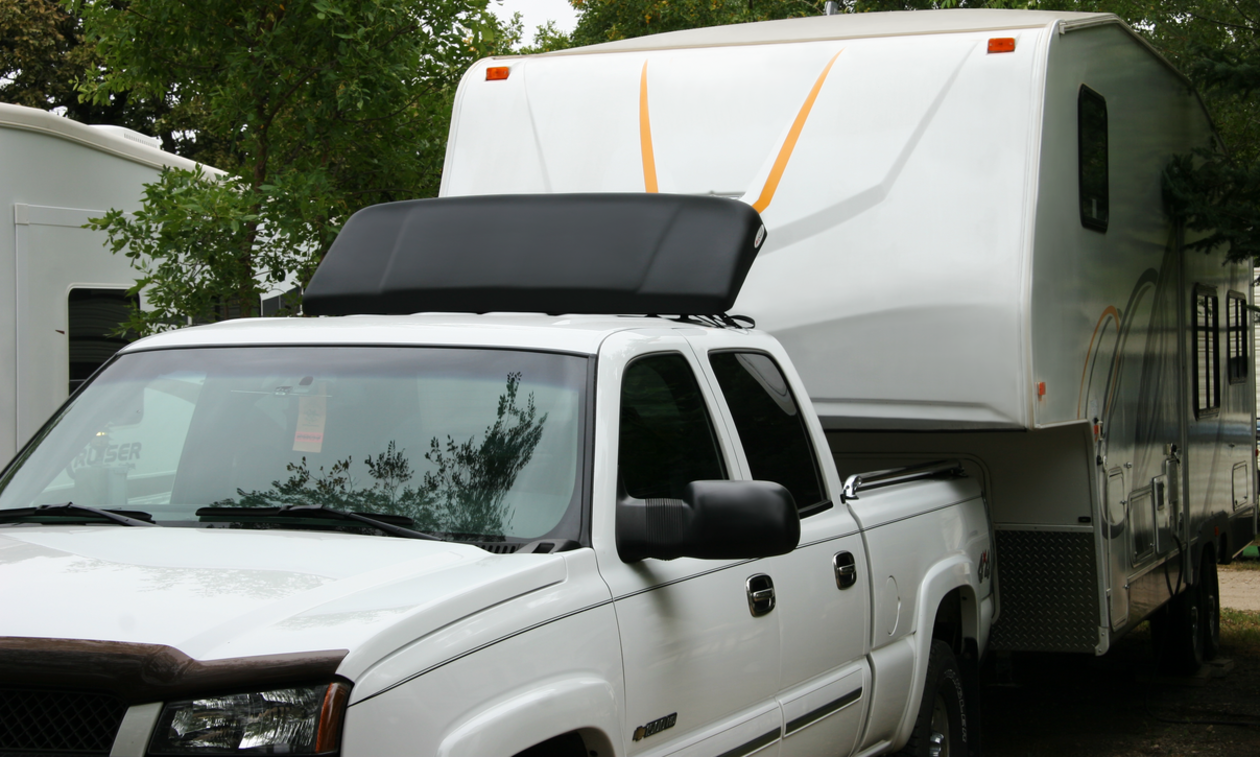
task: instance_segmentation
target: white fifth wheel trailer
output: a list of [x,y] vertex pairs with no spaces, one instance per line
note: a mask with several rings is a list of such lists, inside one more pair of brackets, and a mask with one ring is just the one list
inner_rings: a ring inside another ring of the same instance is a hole
[[125,256],[109,254],[104,233],[82,228],[87,221],[113,208],[130,211],[139,207],[144,184],[156,181],[163,167],[196,168],[195,162],[160,150],[160,141],[123,127],[86,125],[40,110],[0,103],[0,258],[0,414],[0,465],[4,464],[87,377],[126,342],[109,334],[126,318],[128,288],[135,284],[136,273]]
[[465,75],[457,97],[441,193],[643,191],[737,196],[760,210],[770,233],[735,307],[781,339],[802,373],[842,473],[945,456],[963,456],[986,487],[998,549],[1000,610],[991,648],[1105,653],[1114,639],[1151,617],[1173,642],[1167,658],[1185,669],[1214,652],[1217,624],[1215,565],[1243,548],[1256,534],[1255,405],[1249,267],[1185,248],[1187,234],[1164,216],[1160,174],[1173,155],[1212,145],[1213,127],[1189,81],[1113,15],[989,10],[952,10],[820,17],[676,32],[550,54],[482,60]]

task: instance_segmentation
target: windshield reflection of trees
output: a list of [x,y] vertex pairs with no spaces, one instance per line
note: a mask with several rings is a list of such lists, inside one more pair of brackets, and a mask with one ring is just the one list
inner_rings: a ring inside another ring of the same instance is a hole
[[229,498],[213,503],[218,506],[272,507],[290,505],[315,505],[366,513],[399,515],[410,519],[418,531],[497,538],[508,531],[513,513],[507,496],[521,471],[528,465],[541,438],[548,414],[538,416],[532,392],[522,406],[517,403],[521,372],[507,375],[506,391],[498,397],[496,417],[479,442],[473,437],[460,443],[448,434],[444,441],[434,436],[424,457],[434,467],[417,481],[408,455],[391,440],[384,451],[363,460],[373,483],[365,488],[351,475],[352,458],[348,457],[312,472],[305,457],[286,466],[290,476],[286,481],[273,481],[271,490],[246,492],[237,488],[238,499]]

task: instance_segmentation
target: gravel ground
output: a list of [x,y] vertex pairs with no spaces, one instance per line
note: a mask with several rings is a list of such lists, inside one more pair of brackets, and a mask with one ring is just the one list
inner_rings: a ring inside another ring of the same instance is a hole
[[[1260,612],[1260,570],[1247,569],[1240,564],[1239,568],[1228,568],[1222,567],[1219,571],[1219,579],[1221,595],[1221,603],[1223,607],[1253,612]],[[1260,745],[1256,752],[1260,755]]]
[[1229,608],[1222,619],[1222,651],[1219,661],[1229,660],[1233,667],[1221,676],[1171,680],[1154,675],[1154,652],[1146,625],[1125,636],[1103,657],[1076,655],[1015,655],[1008,675],[998,675],[989,669],[983,689],[982,757],[1158,757],[1188,755],[1220,757],[1260,757],[1260,566],[1253,562],[1219,568],[1223,607]]

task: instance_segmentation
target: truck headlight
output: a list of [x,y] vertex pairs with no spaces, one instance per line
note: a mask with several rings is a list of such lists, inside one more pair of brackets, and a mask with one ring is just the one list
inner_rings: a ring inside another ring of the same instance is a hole
[[331,754],[338,750],[342,720],[350,687],[342,682],[316,686],[298,687],[167,702],[159,718],[148,751],[152,755]]

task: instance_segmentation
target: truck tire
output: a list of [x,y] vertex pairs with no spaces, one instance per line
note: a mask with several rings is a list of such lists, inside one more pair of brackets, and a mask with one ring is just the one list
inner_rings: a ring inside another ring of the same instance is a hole
[[1203,637],[1203,660],[1214,660],[1220,653],[1220,596],[1217,566],[1212,552],[1205,552],[1200,573],[1200,610],[1202,614],[1200,625],[1200,632]]
[[966,690],[961,672],[952,650],[948,644],[939,640],[932,640],[924,691],[920,708],[910,739],[899,754],[905,757],[966,757],[969,753]]
[[548,740],[518,753],[514,757],[586,757],[587,753],[584,741],[578,733],[568,733]]

